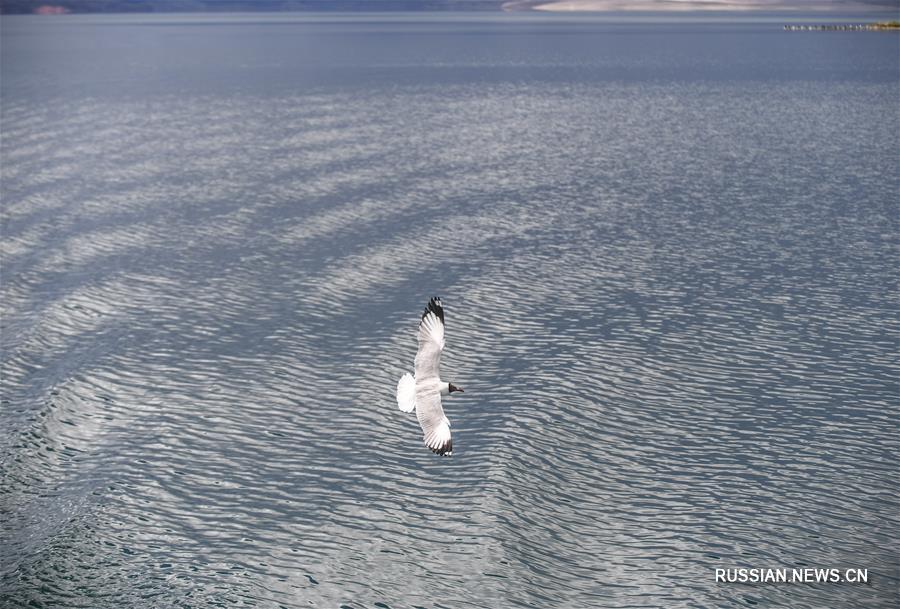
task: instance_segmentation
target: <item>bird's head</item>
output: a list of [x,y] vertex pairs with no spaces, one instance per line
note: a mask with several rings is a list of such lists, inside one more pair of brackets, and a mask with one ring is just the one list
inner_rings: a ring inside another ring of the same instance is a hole
[[452,384],[453,383],[448,383],[449,387],[449,393],[458,392],[462,393],[463,392],[464,392],[462,388]]

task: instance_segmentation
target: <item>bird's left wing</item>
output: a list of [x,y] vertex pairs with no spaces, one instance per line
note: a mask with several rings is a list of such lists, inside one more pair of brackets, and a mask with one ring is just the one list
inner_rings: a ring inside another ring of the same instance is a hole
[[434,297],[429,302],[422,316],[418,333],[418,349],[415,361],[415,377],[417,383],[439,378],[439,370],[441,353],[444,346],[444,312],[439,298]]

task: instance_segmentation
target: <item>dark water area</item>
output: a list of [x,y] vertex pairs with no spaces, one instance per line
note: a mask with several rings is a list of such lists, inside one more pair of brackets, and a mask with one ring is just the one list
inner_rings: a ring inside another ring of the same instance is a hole
[[[0,606],[6,607],[861,607],[897,607],[900,582],[898,244],[900,36],[885,32],[788,33],[777,19],[402,14],[377,16],[281,15],[4,17],[2,21],[0,276],[2,403],[0,410]],[[452,458],[439,458],[424,448],[415,416],[399,412],[393,395],[400,375],[412,369],[417,318],[432,295],[442,296],[448,321],[442,375],[467,390],[444,401],[454,434]],[[715,582],[715,568],[868,568],[869,583],[732,584]]]

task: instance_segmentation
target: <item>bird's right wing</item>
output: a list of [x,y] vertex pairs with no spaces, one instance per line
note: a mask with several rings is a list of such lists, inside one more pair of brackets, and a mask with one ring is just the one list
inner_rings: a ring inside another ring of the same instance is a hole
[[435,388],[430,390],[418,389],[416,393],[416,414],[424,435],[423,437],[425,445],[437,454],[449,456],[452,452],[452,444],[450,428],[450,424],[443,411],[441,403],[441,396],[435,384]]

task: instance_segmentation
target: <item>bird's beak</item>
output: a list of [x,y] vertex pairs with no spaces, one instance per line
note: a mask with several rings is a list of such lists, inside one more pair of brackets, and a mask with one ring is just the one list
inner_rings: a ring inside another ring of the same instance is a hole
[[456,388],[456,392],[457,391],[461,393],[465,392],[464,391],[462,388],[457,386]]

